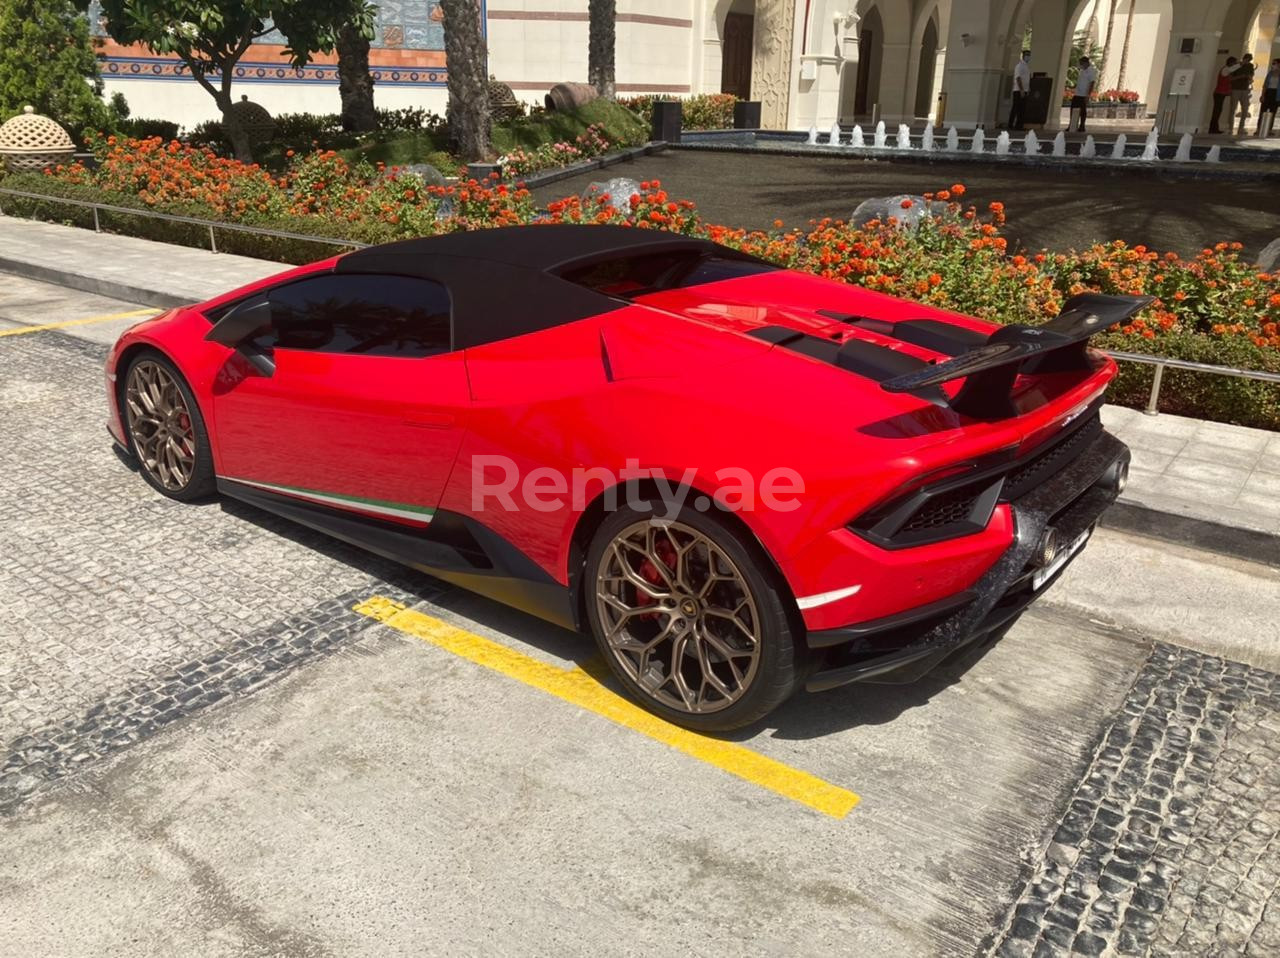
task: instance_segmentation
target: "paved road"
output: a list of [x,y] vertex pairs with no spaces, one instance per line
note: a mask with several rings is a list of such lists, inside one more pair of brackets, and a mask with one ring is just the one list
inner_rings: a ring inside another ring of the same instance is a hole
[[1280,197],[1272,184],[1190,180],[1153,170],[1144,175],[1014,168],[1000,169],[962,165],[895,164],[885,161],[684,151],[669,151],[549,185],[534,192],[539,204],[583,191],[590,182],[616,176],[660,180],[673,197],[694,199],[707,222],[768,229],[777,218],[794,227],[829,215],[849,217],[860,201],[875,196],[936,191],[958,181],[968,186],[967,199],[983,206],[993,200],[1004,201],[1009,218],[1006,234],[1012,244],[1060,251],[1118,239],[1188,256],[1220,241],[1241,241],[1252,255],[1280,235]]
[[[853,688],[798,699],[729,742],[672,737],[611,704],[615,699],[572,668],[595,671],[587,641],[245,507],[226,502],[186,507],[156,496],[111,450],[102,429],[102,342],[121,319],[24,332],[25,326],[120,314],[133,307],[5,277],[0,297],[0,741],[0,934],[7,950],[20,955],[173,954],[673,953],[1060,954],[1066,949],[1206,953],[1206,940],[1231,953],[1274,954],[1279,944],[1280,686],[1275,675],[1206,654],[1239,633],[1275,628],[1276,570],[1173,552],[1105,532],[1042,604],[998,643],[914,686]],[[1189,619],[1196,598],[1175,585],[1190,567],[1222,601],[1222,619]],[[1148,621],[1173,640],[1192,631],[1201,653],[1167,644],[1141,630]],[[1106,586],[1125,595],[1113,615]]]

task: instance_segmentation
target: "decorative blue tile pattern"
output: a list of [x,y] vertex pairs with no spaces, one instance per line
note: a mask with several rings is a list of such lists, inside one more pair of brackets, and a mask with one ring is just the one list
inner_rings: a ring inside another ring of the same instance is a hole
[[[426,51],[444,51],[444,43],[441,7],[437,0],[383,0],[378,5],[373,46],[379,48],[402,49]],[[100,24],[101,6],[99,0],[93,0],[87,9],[92,32],[99,37],[106,35]],[[259,42],[267,44],[282,44],[286,41],[280,33],[274,31],[265,35]]]

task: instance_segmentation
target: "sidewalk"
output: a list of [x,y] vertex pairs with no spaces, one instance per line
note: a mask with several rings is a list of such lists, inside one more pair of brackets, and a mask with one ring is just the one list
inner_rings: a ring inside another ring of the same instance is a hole
[[[1134,410],[1108,405],[1103,414],[1107,426],[1133,449],[1132,479],[1118,506],[1107,513],[1106,524],[1133,532],[1181,542],[1280,566],[1280,434],[1163,414],[1153,417]],[[166,307],[201,300],[287,268],[283,264],[0,216],[0,270],[145,305]]]
[[1280,565],[1280,433],[1163,414],[1151,417],[1138,410],[1107,405],[1102,416],[1108,429],[1130,446],[1133,455],[1129,483],[1119,506],[1103,520],[1106,524]]
[[288,265],[116,235],[0,215],[0,270],[131,303],[166,308],[204,300],[289,268]]

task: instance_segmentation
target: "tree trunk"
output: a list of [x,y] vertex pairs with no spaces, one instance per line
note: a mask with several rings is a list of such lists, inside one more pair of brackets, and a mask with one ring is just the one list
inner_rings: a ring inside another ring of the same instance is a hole
[[343,129],[350,132],[367,132],[376,129],[377,119],[374,103],[374,80],[369,70],[369,58],[370,42],[355,24],[347,23],[339,31],[336,45],[338,61],[339,89],[341,101],[341,117]]
[[615,92],[616,0],[589,0],[589,53],[588,80],[597,90],[601,97],[613,100]]
[[1101,62],[1099,66],[1099,79],[1097,88],[1100,92],[1103,88],[1103,77],[1110,48],[1118,0],[1110,0],[1107,26],[1105,39],[1102,48]]
[[1120,59],[1116,89],[1124,90],[1127,61],[1130,50],[1134,18],[1134,1],[1130,0],[1125,33]]
[[487,53],[481,30],[480,0],[439,0],[442,12],[448,79],[448,118],[451,141],[455,150],[465,163],[485,160],[490,153],[487,66]]
[[250,136],[242,124],[233,106],[229,81],[225,81],[220,88],[212,91],[215,101],[221,112],[221,125],[223,134],[231,144],[236,159],[244,163],[251,164],[255,162]]

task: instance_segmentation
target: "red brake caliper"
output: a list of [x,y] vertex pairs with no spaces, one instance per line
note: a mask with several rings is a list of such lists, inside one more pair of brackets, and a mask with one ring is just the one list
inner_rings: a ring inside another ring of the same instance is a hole
[[[657,552],[668,573],[668,578],[674,579],[676,563],[676,553],[672,544],[664,539],[657,544]],[[665,586],[666,581],[658,568],[650,558],[646,558],[641,564],[638,570],[639,574],[650,584],[659,587]],[[636,590],[636,603],[641,606],[654,604],[657,600],[641,590]],[[638,618],[651,620],[657,618],[657,612],[638,616]]]

